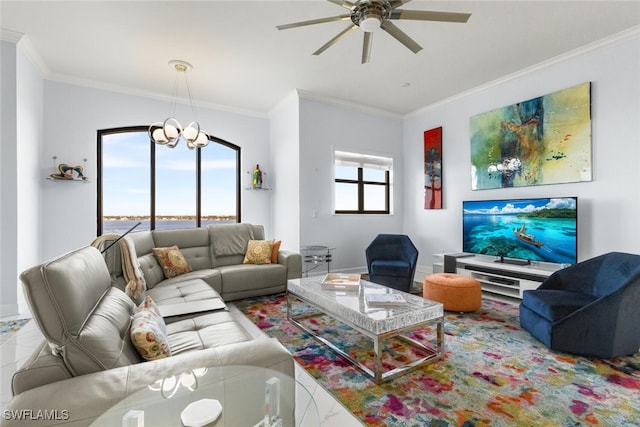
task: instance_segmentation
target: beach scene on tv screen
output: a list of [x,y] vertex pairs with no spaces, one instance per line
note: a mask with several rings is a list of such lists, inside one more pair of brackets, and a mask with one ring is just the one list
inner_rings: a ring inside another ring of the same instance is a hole
[[575,264],[577,260],[577,197],[567,198],[548,198],[472,201],[463,201],[463,251],[472,253],[499,257],[559,263]]

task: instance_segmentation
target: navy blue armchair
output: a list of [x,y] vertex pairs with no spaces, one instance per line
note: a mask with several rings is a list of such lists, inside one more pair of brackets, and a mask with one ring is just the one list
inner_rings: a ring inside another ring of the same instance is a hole
[[640,255],[612,252],[591,259],[554,273],[535,290],[525,291],[520,308],[520,323],[522,327],[551,349],[579,355],[603,358],[612,358],[635,354],[640,349]]
[[418,256],[418,251],[408,236],[396,234],[379,234],[366,249],[366,257],[369,276],[369,281],[403,291],[409,292],[413,282]]

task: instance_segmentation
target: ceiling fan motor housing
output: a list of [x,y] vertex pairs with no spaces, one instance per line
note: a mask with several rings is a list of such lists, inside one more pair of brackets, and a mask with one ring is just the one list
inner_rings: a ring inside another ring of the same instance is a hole
[[[388,19],[392,9],[390,3],[385,0],[359,0],[356,4],[351,13],[351,21],[360,28],[366,31],[372,31],[375,27],[379,27],[383,20]],[[370,24],[366,23],[368,22],[373,22]]]

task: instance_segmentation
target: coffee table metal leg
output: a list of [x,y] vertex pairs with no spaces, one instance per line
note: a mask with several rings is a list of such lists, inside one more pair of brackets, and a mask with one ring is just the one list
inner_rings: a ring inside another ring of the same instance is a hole
[[375,380],[376,384],[380,384],[382,381],[382,340],[379,336],[373,340],[374,344],[374,359],[375,357],[374,364],[375,364],[374,368]]

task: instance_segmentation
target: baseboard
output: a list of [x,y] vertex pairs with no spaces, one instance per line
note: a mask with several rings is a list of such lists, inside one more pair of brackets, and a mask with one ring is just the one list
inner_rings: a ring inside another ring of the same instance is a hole
[[414,281],[421,283],[423,282],[425,277],[429,275],[433,274],[433,270],[432,266],[426,265],[417,265],[416,267],[416,271],[414,277]]
[[17,303],[15,304],[0,304],[0,318],[16,316],[20,314],[18,305]]

